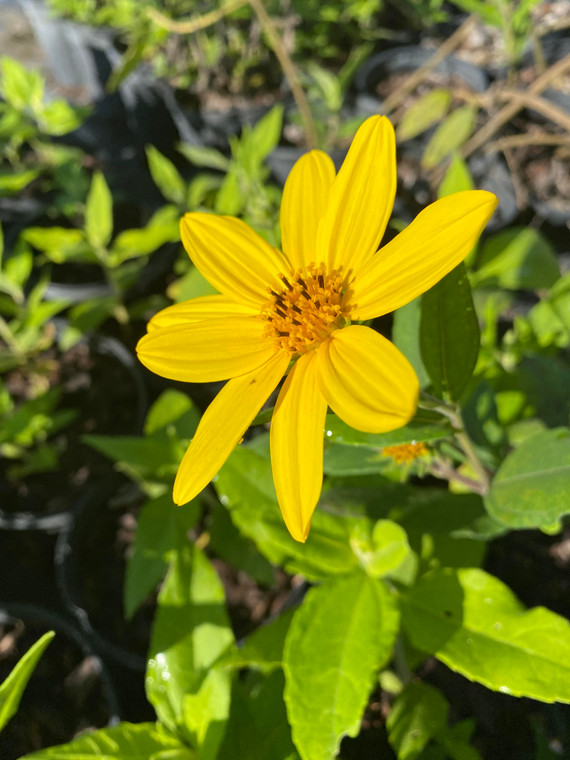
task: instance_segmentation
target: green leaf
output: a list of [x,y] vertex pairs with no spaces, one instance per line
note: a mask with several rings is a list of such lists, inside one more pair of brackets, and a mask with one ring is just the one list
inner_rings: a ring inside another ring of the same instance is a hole
[[225,738],[220,750],[217,760],[299,760],[293,746],[283,700],[283,673],[279,670],[262,679],[256,674],[249,674],[247,678],[235,680],[231,697],[231,710]]
[[23,170],[17,171],[11,170],[7,172],[0,171],[0,195],[11,195],[20,192],[29,184],[39,176],[41,172],[39,169],[32,169],[30,170]]
[[413,646],[434,655],[453,670],[492,689],[516,696],[524,696],[546,702],[570,702],[570,624],[565,619],[542,607],[526,610],[507,586],[492,576],[479,569],[444,569],[428,574],[410,591],[402,597],[402,622]]
[[356,526],[351,537],[351,545],[363,568],[371,577],[378,578],[388,575],[402,564],[411,551],[405,530],[398,524],[390,520],[380,519],[374,525],[371,532],[366,530],[365,526]]
[[431,289],[422,296],[422,312],[420,328],[420,343],[423,362],[432,380],[435,395],[443,395],[453,400],[458,400],[470,379],[476,364],[479,351],[480,336],[478,322],[474,307],[469,282],[464,265],[460,264]]
[[260,554],[253,542],[242,535],[232,521],[226,508],[216,502],[210,509],[210,522],[208,528],[208,532],[210,536],[209,547],[214,554],[235,568],[244,572],[263,586],[270,587],[275,584],[275,571],[273,567],[264,556]]
[[229,170],[230,164],[230,160],[219,151],[215,149],[201,146],[196,146],[188,144],[180,144],[178,150],[195,166],[216,169],[225,173]]
[[193,437],[200,420],[200,414],[190,397],[186,393],[173,389],[168,389],[161,394],[151,407],[145,420],[144,431],[145,435],[149,436],[174,424],[176,433],[179,437],[189,439]]
[[386,722],[390,744],[396,753],[398,760],[415,760],[431,739],[444,730],[448,721],[449,704],[439,690],[428,684],[420,682],[413,682],[408,684],[396,699]]
[[485,505],[491,517],[512,528],[528,528],[550,526],[565,515],[570,513],[570,501],[568,497],[568,491],[570,471],[570,432],[566,427],[542,432],[526,440],[505,459],[494,479],[489,492],[485,498]]
[[184,275],[171,283],[167,289],[167,296],[177,303],[187,300],[205,295],[211,295],[219,293],[194,266],[191,266]]
[[452,90],[442,88],[429,91],[412,104],[405,112],[397,127],[396,135],[399,142],[408,140],[420,134],[442,120],[450,108],[453,97]]
[[45,134],[58,136],[67,134],[80,126],[82,120],[80,114],[64,100],[58,99],[43,105],[37,114],[38,121]]
[[172,162],[152,145],[146,146],[146,153],[150,171],[153,180],[165,198],[179,206],[183,206],[186,198],[186,184],[178,171]]
[[138,229],[127,229],[118,234],[113,243],[109,256],[109,262],[110,266],[116,267],[128,260],[145,256],[153,252],[168,242],[178,242],[180,237],[179,228],[180,215],[176,206],[168,205],[157,210],[145,227]]
[[25,688],[47,646],[51,643],[55,635],[53,631],[45,634],[25,653],[7,677],[0,685],[0,732],[16,713]]
[[513,290],[524,289],[536,290],[552,286],[561,275],[553,248],[541,232],[530,227],[513,227],[494,234],[482,247],[477,271],[471,275],[473,285],[479,287],[500,287]]
[[452,156],[451,161],[438,190],[438,199],[458,192],[474,189],[474,183],[470,172],[466,162],[461,157],[459,153],[455,152]]
[[236,669],[251,668],[264,673],[269,673],[282,666],[283,658],[283,650],[286,636],[290,626],[294,610],[288,610],[279,614],[277,618],[268,623],[263,625],[248,636],[243,646],[229,651],[218,664]]
[[21,760],[84,760],[89,757],[99,760],[197,760],[197,756],[187,747],[158,724],[148,723],[133,724],[123,722],[117,726],[87,733],[66,744],[52,747],[26,756]]
[[281,136],[283,116],[283,107],[280,105],[276,105],[257,122],[251,131],[248,141],[248,146],[251,157],[254,163],[260,164],[278,144]]
[[1,81],[0,90],[4,98],[11,106],[20,111],[28,107],[34,110],[40,106],[43,99],[44,87],[44,81],[39,71],[28,69],[15,59],[3,56],[0,60],[0,71]]
[[392,340],[412,365],[420,382],[420,387],[424,388],[429,382],[429,376],[422,362],[419,338],[419,330],[421,315],[421,298],[418,297],[395,311],[393,317]]
[[357,560],[349,546],[350,532],[359,518],[350,519],[331,514],[317,509],[313,517],[310,535],[306,543],[302,544],[293,540],[284,525],[274,489],[269,459],[244,446],[235,449],[218,475],[215,484],[220,500],[229,510],[233,521],[243,535],[251,539],[260,551],[272,564],[279,565],[291,573],[300,573],[313,580],[326,578],[330,575],[349,572],[357,567]]
[[398,611],[393,599],[382,583],[371,579],[361,572],[348,576],[331,579],[310,591],[293,618],[285,644],[283,665],[286,679],[285,700],[294,742],[303,760],[317,760],[334,757],[343,736],[356,736],[360,728],[361,718],[372,688],[375,673],[389,660],[398,628]]
[[36,249],[45,253],[52,262],[61,263],[74,258],[76,253],[80,248],[84,240],[83,233],[79,230],[54,226],[49,228],[35,227],[30,227],[23,231],[22,238],[28,243]]
[[174,506],[170,492],[144,503],[139,514],[133,552],[127,564],[124,592],[125,617],[130,619],[147,596],[158,585],[168,567],[169,555],[178,545],[181,538],[200,520],[201,506],[198,500],[194,500],[183,506]]
[[167,480],[169,482],[179,466],[184,450],[176,436],[171,436],[165,432],[156,435],[144,437],[128,436],[112,436],[86,435],[82,437],[83,441],[117,463],[117,469],[136,481],[141,483]]
[[216,760],[220,746],[223,740],[230,711],[231,689],[231,677],[229,673],[220,669],[213,668],[207,672],[199,690],[193,694],[185,694],[183,702],[184,726],[192,738],[192,744],[198,747],[200,760]]
[[466,105],[457,108],[441,123],[429,141],[422,158],[422,166],[427,169],[435,167],[448,156],[463,145],[471,135],[475,126],[477,107]]
[[364,433],[349,426],[338,417],[332,414],[326,415],[325,430],[326,441],[353,446],[358,446],[382,449],[386,447],[417,442],[424,442],[449,437],[451,432],[447,425],[446,421],[442,421],[440,415],[433,415],[421,409],[416,416],[408,425],[388,433]]
[[113,230],[113,211],[112,196],[104,177],[100,172],[95,172],[87,198],[85,212],[85,233],[90,244],[95,248],[104,248],[110,241]]
[[156,710],[160,720],[172,730],[182,732],[190,742],[195,737],[185,728],[184,701],[186,695],[198,694],[207,674],[216,660],[234,641],[224,602],[224,591],[220,580],[212,566],[199,549],[191,544],[181,541],[179,551],[173,556],[168,574],[159,596],[159,604],[152,635],[147,668],[146,687],[147,697]]

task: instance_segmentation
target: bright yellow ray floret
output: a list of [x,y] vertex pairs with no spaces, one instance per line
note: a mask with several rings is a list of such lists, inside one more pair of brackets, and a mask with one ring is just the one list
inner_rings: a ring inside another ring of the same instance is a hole
[[181,221],[182,242],[196,267],[220,293],[167,307],[153,317],[136,349],[143,365],[166,378],[191,382],[228,381],[207,409],[177,472],[173,500],[180,505],[195,497],[214,477],[290,366],[273,411],[270,434],[271,461],[276,493],[286,525],[294,539],[305,542],[322,486],[323,431],[328,407],[350,426],[366,432],[386,432],[405,425],[416,412],[419,386],[414,370],[397,348],[373,329],[353,322],[368,320],[401,307],[434,285],[469,253],[494,210],[498,199],[487,191],[468,191],[445,197],[426,207],[404,231],[378,251],[393,206],[396,184],[394,129],[385,117],[373,116],[359,128],[338,175],[328,155],[313,150],[297,161],[286,182],[281,209],[282,252],[276,250],[239,219],[204,213],[187,213]]

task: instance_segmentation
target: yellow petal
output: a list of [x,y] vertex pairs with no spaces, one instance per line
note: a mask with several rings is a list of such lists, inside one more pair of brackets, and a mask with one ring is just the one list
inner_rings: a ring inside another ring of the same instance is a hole
[[419,384],[416,374],[407,360],[395,346],[382,336],[366,326],[354,325],[333,332],[329,340],[321,345],[318,351],[319,365],[319,375],[322,391],[331,409],[347,424],[361,431],[381,433],[396,429],[406,424],[415,413],[419,391]]
[[240,440],[264,403],[276,387],[287,368],[289,361],[289,355],[281,351],[262,367],[254,371],[228,381],[204,413],[191,444],[184,456],[178,471],[174,485],[173,498],[176,504],[183,504],[192,499],[204,488],[217,473]]
[[230,319],[236,316],[254,316],[259,313],[259,309],[254,309],[246,305],[240,304],[222,295],[209,295],[192,299],[166,307],[154,315],[147,325],[147,331],[151,332],[158,329],[176,326],[209,319],[225,318]]
[[149,370],[163,377],[186,382],[210,382],[228,379],[254,370],[266,362],[277,350],[273,339],[264,336],[265,324],[255,317],[235,317],[229,320],[221,319],[209,320],[153,330],[140,340],[136,349],[140,360]]
[[351,300],[355,304],[350,316],[355,320],[366,320],[392,311],[404,305],[431,287],[463,260],[473,247],[499,201],[491,192],[475,190],[457,193],[438,200],[422,211],[409,226],[384,247],[358,272],[352,285],[353,290]]
[[394,129],[386,117],[374,116],[365,121],[356,134],[343,164],[331,188],[326,210],[319,228],[315,261],[327,263],[331,270],[342,265],[344,273],[355,272],[378,248],[392,211],[396,188],[396,165]]
[[286,260],[279,251],[269,244],[242,221],[236,218],[204,213],[188,213],[181,219],[181,235],[183,244],[194,264],[206,279],[218,290],[229,298],[258,309],[268,300],[267,291],[269,287],[283,286],[277,275],[287,272],[290,268]]
[[322,486],[323,454],[323,435],[327,405],[318,385],[316,351],[302,355],[292,368],[279,395],[271,421],[270,438],[271,458],[274,484],[284,520],[294,540],[305,542],[309,531],[311,518],[319,498]]
[[286,181],[284,188],[280,215],[283,251],[293,268],[299,268],[316,261],[316,246],[318,226],[326,208],[330,188],[335,178],[334,164],[328,155],[321,151],[313,150],[300,158],[293,167]]

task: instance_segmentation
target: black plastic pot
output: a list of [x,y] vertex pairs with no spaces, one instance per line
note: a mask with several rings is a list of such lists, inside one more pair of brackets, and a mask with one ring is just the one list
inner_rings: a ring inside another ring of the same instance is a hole
[[[146,664],[145,655],[148,647],[152,617],[143,610],[137,613],[131,621],[125,621],[122,605],[122,594],[124,582],[124,569],[123,560],[114,549],[119,519],[123,512],[117,504],[126,493],[120,491],[122,482],[116,475],[88,491],[73,505],[73,518],[61,532],[57,540],[54,559],[57,585],[66,608],[102,656],[138,673],[144,673]],[[130,498],[127,490],[126,499]]]

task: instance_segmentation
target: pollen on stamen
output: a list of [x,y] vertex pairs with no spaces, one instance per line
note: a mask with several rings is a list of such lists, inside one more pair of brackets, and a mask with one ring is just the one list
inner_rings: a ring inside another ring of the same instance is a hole
[[316,265],[312,263],[305,268],[278,275],[285,287],[280,291],[275,288],[268,288],[268,299],[261,312],[261,318],[267,322],[266,335],[274,338],[279,348],[284,349],[293,354],[303,353],[317,347],[335,330],[345,325],[349,318],[346,296],[341,272],[337,270],[327,272],[324,264]]

